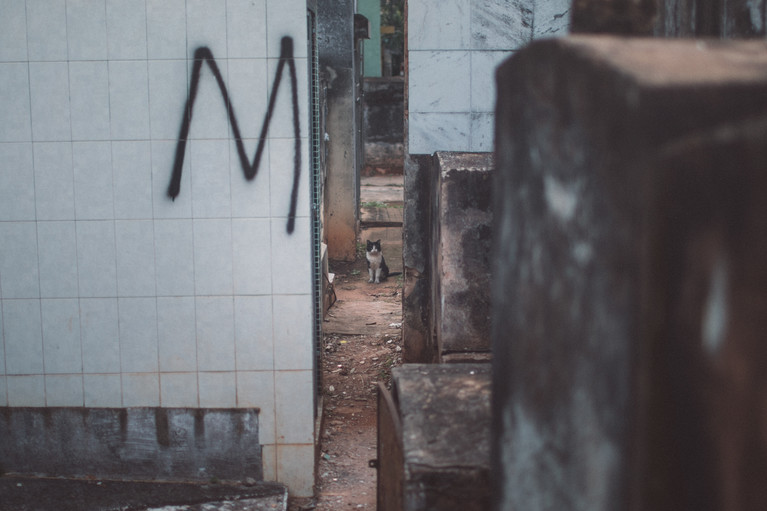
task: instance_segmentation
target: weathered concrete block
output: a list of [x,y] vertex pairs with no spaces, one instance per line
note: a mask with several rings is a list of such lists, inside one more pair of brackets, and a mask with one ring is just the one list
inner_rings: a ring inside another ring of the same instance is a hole
[[712,135],[658,162],[654,159],[664,146],[725,123],[736,123],[767,109],[767,45],[760,42],[715,43],[594,37],[537,42],[514,56],[499,69],[496,138],[497,175],[495,201],[496,243],[493,286],[494,472],[498,474],[496,509],[548,510],[681,509],[765,509],[767,501],[755,481],[767,477],[762,402],[765,349],[754,337],[764,330],[766,237],[765,131],[760,128],[749,142],[735,132],[725,144]]
[[429,155],[408,156],[405,163],[404,184],[403,236],[403,264],[404,270],[403,311],[403,360],[407,363],[420,363],[435,362],[438,357],[437,347],[433,343],[430,324],[431,314],[430,296],[431,265],[431,187],[432,159]]
[[488,355],[490,350],[490,259],[492,248],[492,153],[455,153],[439,152],[434,155],[435,168],[433,189],[435,196],[432,202],[432,267],[434,271],[432,287],[433,326],[442,361],[468,361],[467,358],[479,354]]
[[378,511],[414,511],[427,510],[484,511],[488,509],[490,498],[490,364],[407,364],[392,370],[393,384],[391,395],[384,387],[379,387],[379,443],[378,452],[379,472]]
[[205,480],[212,478],[242,480],[248,477],[258,480],[263,479],[261,449],[258,437],[258,411],[253,409],[93,408],[1,408],[0,414],[0,460],[5,471],[29,474],[44,474],[54,476],[93,476],[118,479]]

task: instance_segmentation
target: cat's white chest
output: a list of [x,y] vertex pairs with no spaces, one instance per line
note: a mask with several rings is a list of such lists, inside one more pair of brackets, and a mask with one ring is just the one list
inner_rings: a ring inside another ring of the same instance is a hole
[[382,258],[381,252],[366,252],[366,257],[371,269],[376,270],[380,266]]

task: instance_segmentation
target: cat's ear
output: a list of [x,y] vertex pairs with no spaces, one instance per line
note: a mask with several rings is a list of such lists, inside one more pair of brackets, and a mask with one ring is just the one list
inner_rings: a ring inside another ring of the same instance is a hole
[[374,243],[379,244],[380,244],[381,240],[382,239],[379,239]]

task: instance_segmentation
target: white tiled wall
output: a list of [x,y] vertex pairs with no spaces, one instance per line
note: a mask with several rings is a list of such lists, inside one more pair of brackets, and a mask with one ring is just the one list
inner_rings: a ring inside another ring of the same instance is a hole
[[[0,406],[173,407],[259,407],[265,475],[287,482],[296,495],[311,492],[313,468],[312,297],[309,211],[306,2],[295,0],[0,0],[0,303]],[[288,76],[283,79],[259,173],[252,182],[244,179],[222,98],[209,67],[204,65],[185,160],[180,195],[173,202],[166,196],[196,48],[210,46],[227,85],[249,156],[253,158],[275,75],[283,35],[293,37],[298,75],[303,162],[295,232],[289,236],[286,226],[293,172],[293,125]]]
[[495,91],[494,72],[499,63],[534,38],[564,35],[568,28],[570,0],[417,0],[408,3],[409,94],[408,149],[410,154],[430,154],[438,150],[484,152],[493,150],[493,113],[495,105]]

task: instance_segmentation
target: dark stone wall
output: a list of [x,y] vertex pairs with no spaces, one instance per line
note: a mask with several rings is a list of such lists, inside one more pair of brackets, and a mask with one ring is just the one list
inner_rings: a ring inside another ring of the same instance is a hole
[[766,27],[767,5],[764,0],[573,0],[571,31],[575,33],[606,33],[632,35],[653,35],[665,37],[701,37],[742,38],[765,37],[767,33]]
[[[747,231],[734,231],[725,217],[748,218],[716,180],[684,185],[697,176],[692,166],[685,178],[674,175],[681,167],[651,163],[666,145],[725,123],[741,122],[767,109],[767,44],[759,42],[726,43],[581,36],[534,43],[504,63],[497,74],[499,97],[496,115],[495,251],[493,273],[493,377],[496,509],[556,509],[602,511],[618,509],[759,509],[726,505],[734,497],[728,482],[737,480],[736,489],[754,488],[742,482],[751,466],[761,474],[762,452],[745,453],[746,438],[757,441],[752,429],[711,429],[699,419],[719,423],[727,398],[716,405],[702,391],[721,381],[731,385],[752,371],[702,377],[698,371],[701,347],[706,345],[700,325],[712,320],[720,333],[722,324],[699,307],[718,285],[716,253],[702,248],[735,245],[749,253],[736,260],[762,266],[761,241],[747,249],[762,217],[758,200],[746,194],[747,210],[756,212]],[[708,195],[733,212],[696,216],[692,211],[704,211]],[[706,163],[726,177],[730,168],[724,155]],[[766,298],[750,289],[751,306],[743,305],[743,315]],[[721,463],[703,469],[716,455],[717,443],[723,443]],[[730,349],[731,322],[726,322],[723,353]],[[683,310],[673,312],[679,296],[693,301]],[[724,361],[716,357],[707,360],[709,372]],[[685,330],[675,316],[698,328]],[[732,388],[728,401],[745,396]],[[755,389],[761,387],[761,379],[747,379]],[[679,293],[660,301],[658,293]],[[693,261],[702,279],[692,277]],[[750,344],[750,334],[743,334],[743,344]],[[697,361],[687,345],[695,345]],[[753,168],[765,168],[758,158]]]
[[0,408],[0,464],[4,471],[31,474],[78,477],[90,476],[119,479],[208,480],[214,477],[223,480],[263,479],[261,447],[258,436],[258,411],[253,409],[93,408],[50,408]]
[[374,175],[379,173],[394,174],[402,174],[404,165],[404,80],[398,76],[391,78],[365,78],[363,99],[365,132],[365,149],[363,174]]

